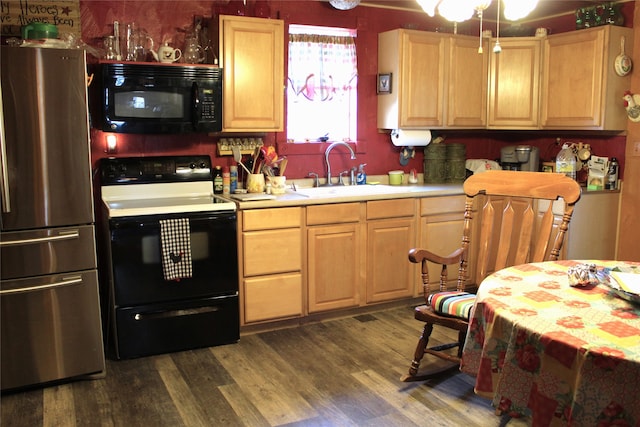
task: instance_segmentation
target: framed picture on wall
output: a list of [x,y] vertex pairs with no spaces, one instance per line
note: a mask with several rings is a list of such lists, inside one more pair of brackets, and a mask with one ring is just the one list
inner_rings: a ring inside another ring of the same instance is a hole
[[386,74],[378,74],[377,91],[378,94],[389,94],[391,93],[392,85],[392,76],[391,72]]

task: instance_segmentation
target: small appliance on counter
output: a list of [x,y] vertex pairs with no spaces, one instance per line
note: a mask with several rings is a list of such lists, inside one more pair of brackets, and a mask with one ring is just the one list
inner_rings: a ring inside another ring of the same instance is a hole
[[532,171],[536,172],[539,171],[539,148],[527,145],[519,145],[517,146],[507,146],[501,148],[501,156],[500,161],[503,170],[528,171]]

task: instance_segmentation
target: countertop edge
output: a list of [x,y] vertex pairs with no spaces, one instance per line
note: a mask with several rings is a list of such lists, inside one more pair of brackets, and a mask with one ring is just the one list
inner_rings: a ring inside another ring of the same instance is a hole
[[456,195],[464,195],[462,184],[434,184],[432,185],[405,185],[400,187],[406,188],[406,192],[399,192],[388,194],[358,195],[326,195],[315,197],[298,196],[295,191],[289,191],[283,195],[270,200],[248,201],[234,201],[237,205],[238,210],[286,207],[356,202],[363,202],[377,200],[434,197]]

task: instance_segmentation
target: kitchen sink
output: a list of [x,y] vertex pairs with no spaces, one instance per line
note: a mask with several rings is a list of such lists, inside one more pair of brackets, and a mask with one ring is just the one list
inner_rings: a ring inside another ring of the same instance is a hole
[[349,186],[333,185],[335,186],[307,188],[298,188],[297,193],[310,198],[323,197],[339,197],[362,196],[382,195],[404,193],[411,192],[411,187],[403,186],[377,185],[361,185]]

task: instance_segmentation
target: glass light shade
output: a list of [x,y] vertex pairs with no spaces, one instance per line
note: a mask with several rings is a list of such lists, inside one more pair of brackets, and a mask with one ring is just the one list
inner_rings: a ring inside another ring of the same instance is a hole
[[486,10],[491,4],[493,0],[470,0],[473,9],[479,12]]
[[514,21],[523,18],[533,11],[537,5],[538,0],[504,0],[504,17],[508,20]]
[[452,0],[442,0],[438,6],[438,13],[443,17],[449,21],[456,22],[462,22],[467,20],[471,18],[473,14],[474,10],[470,2],[466,1]]
[[417,0],[417,2],[421,7],[430,17],[434,17],[435,15],[435,10],[437,5],[440,0]]

